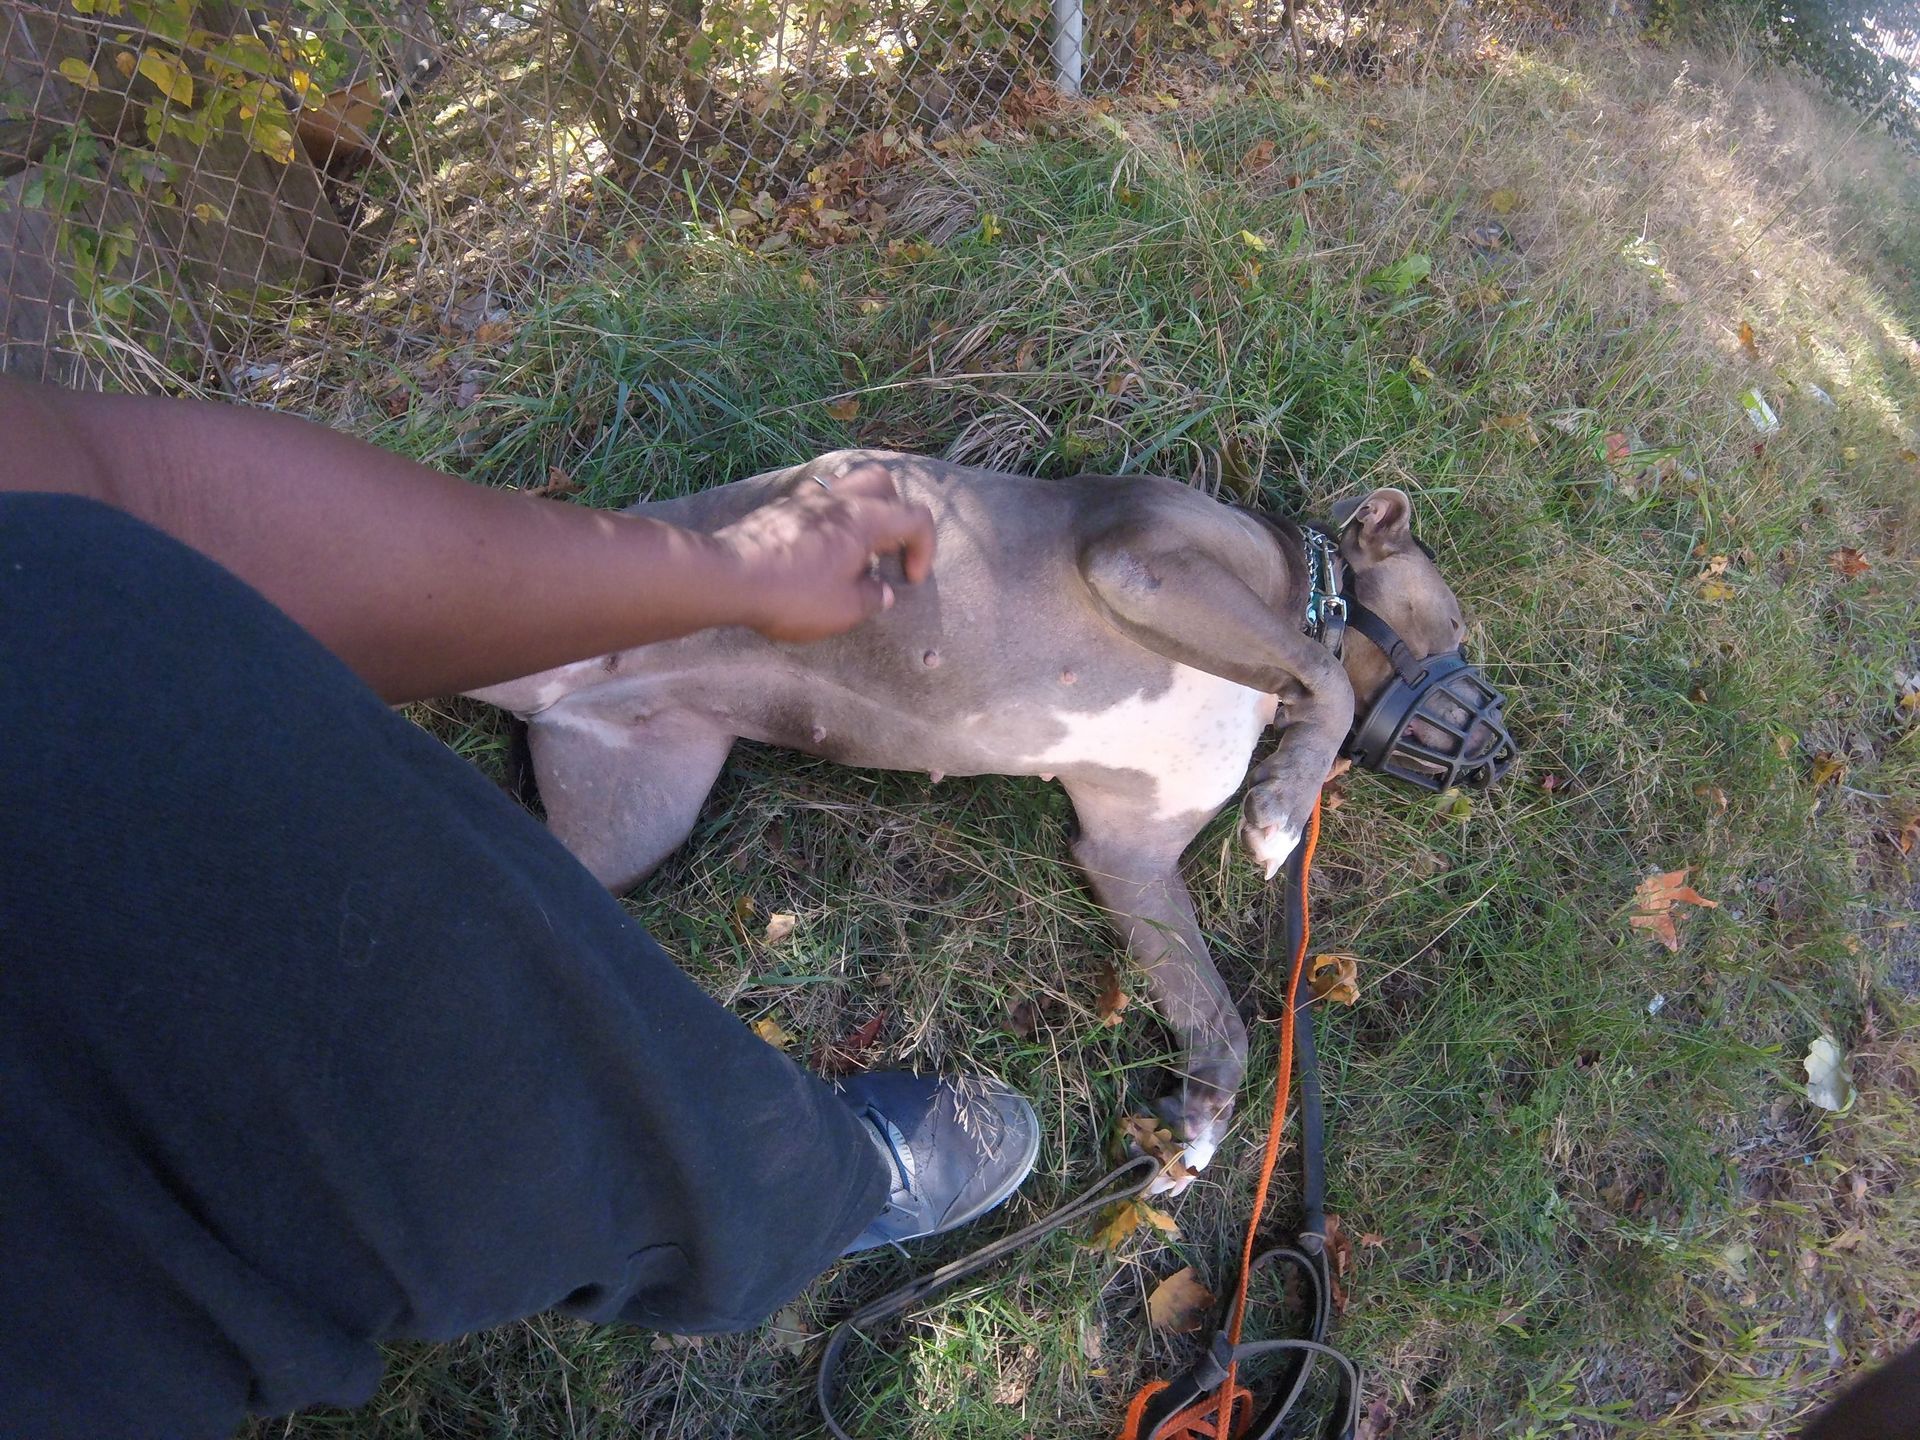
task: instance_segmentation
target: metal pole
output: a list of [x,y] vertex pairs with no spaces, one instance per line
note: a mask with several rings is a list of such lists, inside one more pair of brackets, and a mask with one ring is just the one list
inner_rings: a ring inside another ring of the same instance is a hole
[[1076,97],[1082,93],[1084,0],[1052,0],[1051,17],[1051,52],[1056,78],[1056,87],[1063,96]]

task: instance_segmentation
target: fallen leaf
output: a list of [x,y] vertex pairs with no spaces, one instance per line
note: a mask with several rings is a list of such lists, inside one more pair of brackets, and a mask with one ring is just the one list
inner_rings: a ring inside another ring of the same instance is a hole
[[1732,585],[1723,580],[1715,579],[1701,582],[1696,592],[1702,600],[1715,603],[1724,602],[1734,597],[1737,593]]
[[1248,230],[1243,229],[1238,236],[1239,240],[1246,248],[1258,252],[1264,252],[1268,250],[1268,244],[1263,238]]
[[1505,216],[1512,213],[1517,207],[1520,201],[1519,195],[1515,190],[1503,187],[1492,192],[1488,200],[1488,207],[1497,215]]
[[881,1033],[887,1014],[884,1008],[837,1044],[822,1046],[816,1054],[814,1069],[829,1076],[845,1074],[863,1065],[866,1052],[873,1048]]
[[1675,904],[1685,904],[1708,908],[1718,908],[1718,902],[1706,898],[1684,883],[1691,867],[1685,867],[1675,871],[1649,876],[1637,886],[1634,896],[1636,912],[1629,917],[1630,927],[1648,930],[1670,951],[1678,951],[1680,947],[1673,911]]
[[1854,579],[1867,572],[1872,568],[1871,563],[1859,549],[1852,547],[1840,547],[1829,554],[1829,564],[1836,573],[1847,579]]
[[558,498],[578,493],[585,487],[560,466],[549,467],[546,480],[542,483],[528,488],[526,494],[550,498]]
[[1344,1312],[1347,1302],[1344,1282],[1352,1266],[1353,1244],[1345,1234],[1341,1216],[1330,1212],[1327,1216],[1326,1252],[1329,1264],[1330,1297],[1335,1314]]
[[1483,424],[1483,429],[1491,432],[1504,433],[1517,433],[1523,435],[1530,441],[1537,444],[1540,438],[1530,415],[1522,412],[1511,412],[1490,417]]
[[1192,1334],[1204,1328],[1211,1318],[1217,1298],[1201,1283],[1192,1267],[1188,1265],[1155,1285],[1147,1300],[1147,1314],[1151,1327],[1173,1334]]
[[1384,1398],[1377,1398],[1367,1406],[1355,1432],[1355,1440],[1383,1440],[1391,1433],[1393,1422],[1391,1409]]
[[705,1336],[694,1335],[657,1334],[650,1343],[650,1350],[654,1353],[662,1353],[678,1350],[700,1349],[704,1343]]
[[1321,954],[1315,956],[1311,963],[1309,982],[1314,1000],[1350,1005],[1355,1004],[1358,998],[1357,973],[1358,957],[1341,954]]
[[1365,1232],[1359,1238],[1359,1245],[1364,1249],[1380,1249],[1385,1247],[1387,1243],[1386,1237],[1376,1232]]
[[1412,356],[1408,364],[1408,373],[1416,382],[1424,384],[1432,382],[1435,378],[1434,373],[1419,356]]
[[1632,447],[1623,431],[1610,432],[1604,437],[1606,462],[1611,465],[1625,461],[1632,454]]
[[1184,1144],[1174,1137],[1170,1129],[1153,1117],[1137,1115],[1122,1116],[1119,1128],[1119,1138],[1123,1153],[1150,1155],[1162,1163],[1161,1175],[1176,1182],[1193,1178],[1197,1173],[1184,1162]]
[[1740,325],[1738,331],[1739,345],[1751,359],[1758,361],[1760,357],[1757,347],[1755,333],[1750,323],[1743,321]]
[[1806,1094],[1811,1103],[1827,1111],[1842,1112],[1851,1106],[1856,1096],[1851,1074],[1847,1067],[1848,1057],[1832,1037],[1824,1034],[1814,1041],[1802,1063],[1807,1075]]
[[788,1050],[795,1042],[795,1037],[781,1026],[777,1021],[769,1017],[754,1021],[751,1027],[754,1033],[765,1042],[783,1051]]
[[860,413],[860,401],[854,397],[847,397],[840,400],[827,403],[825,407],[827,415],[835,421],[843,423],[854,421]]
[[1916,812],[1901,828],[1895,838],[1895,842],[1903,855],[1911,855],[1920,844],[1920,812]]
[[1172,1240],[1182,1239],[1180,1229],[1170,1216],[1137,1200],[1122,1201],[1105,1212],[1089,1247],[1115,1253],[1144,1224],[1165,1232]]
[[763,942],[769,945],[777,944],[791,936],[798,920],[792,912],[776,912],[770,915],[763,937]]
[[1242,158],[1240,167],[1244,172],[1251,173],[1257,172],[1269,166],[1273,161],[1275,153],[1275,142],[1270,139],[1262,139],[1249,148]]
[[512,335],[512,328],[503,322],[489,321],[481,324],[473,331],[473,337],[476,342],[483,345],[493,345],[503,343]]
[[1777,755],[1784,760],[1789,756],[1798,742],[1798,737],[1790,732],[1779,732],[1774,735],[1773,744]]
[[1008,1008],[1007,1025],[1010,1032],[1022,1040],[1031,1039],[1037,1032],[1039,1021],[1039,1011],[1030,999],[1021,999]]
[[995,215],[988,213],[981,216],[979,235],[983,243],[990,245],[995,244],[1002,234],[1002,224]]
[[731,914],[731,920],[736,933],[742,944],[747,944],[749,940],[748,927],[758,908],[755,902],[750,896],[742,895],[736,899]]
[[1843,778],[1848,766],[1848,758],[1830,751],[1823,750],[1815,753],[1810,779],[1815,789]]
[[1106,1027],[1114,1027],[1120,1025],[1122,1015],[1130,1002],[1130,997],[1122,985],[1118,970],[1110,967],[1106,973],[1104,984],[1097,1003],[1096,1012],[1101,1024]]
[[767,1343],[788,1354],[798,1354],[803,1350],[814,1333],[803,1318],[797,1302],[780,1309],[768,1323],[766,1333]]
[[1041,338],[1036,336],[1028,339],[1020,346],[1015,359],[1015,371],[1025,372],[1032,369],[1037,358]]

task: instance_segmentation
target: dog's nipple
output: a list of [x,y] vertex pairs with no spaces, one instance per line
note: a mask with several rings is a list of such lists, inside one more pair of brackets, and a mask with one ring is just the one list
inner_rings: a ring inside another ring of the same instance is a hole
[[944,772],[937,770],[929,770],[929,776],[930,782],[934,784],[940,783],[944,778]]
[[827,732],[823,726],[815,725],[812,730],[811,735],[812,742],[816,744],[823,742],[825,740]]
[[941,663],[941,657],[938,651],[930,649],[923,653],[923,665],[928,669],[937,668]]
[[1074,685],[1077,681],[1077,675],[1072,669],[1064,669],[1060,672],[1059,679],[1059,683],[1063,685]]

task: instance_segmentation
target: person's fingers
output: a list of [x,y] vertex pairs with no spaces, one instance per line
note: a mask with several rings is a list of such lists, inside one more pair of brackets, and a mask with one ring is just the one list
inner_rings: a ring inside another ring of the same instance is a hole
[[884,465],[874,461],[865,461],[857,464],[830,482],[832,493],[850,498],[861,498],[894,501],[899,499],[897,488],[890,472]]
[[895,597],[891,586],[874,576],[866,576],[855,583],[860,606],[860,620],[869,619],[894,605]]
[[932,571],[935,551],[933,515],[926,505],[895,503],[878,503],[869,507],[863,516],[869,550],[879,553],[902,552],[906,579],[911,583],[922,583]]

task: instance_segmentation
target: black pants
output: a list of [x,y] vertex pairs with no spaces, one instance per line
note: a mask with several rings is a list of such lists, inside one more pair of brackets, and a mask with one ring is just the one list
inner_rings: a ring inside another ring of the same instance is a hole
[[885,1202],[884,1170],[849,1109],[702,993],[538,825],[432,738],[395,715],[292,621],[224,570],[119,512],[72,498],[0,497],[0,1176],[0,1435],[222,1437],[251,1412],[365,1401],[381,1373],[376,1340],[449,1337],[548,1309],[690,1333],[752,1326],[823,1270]]

